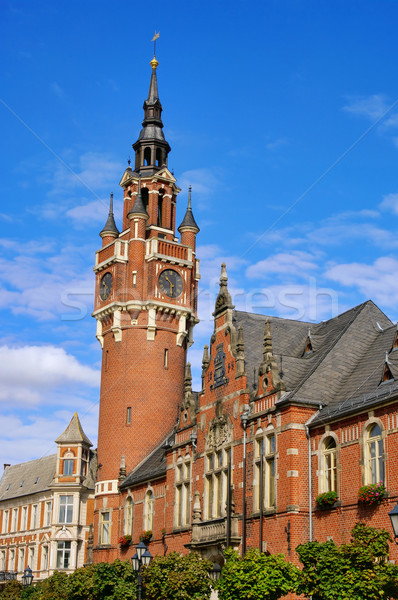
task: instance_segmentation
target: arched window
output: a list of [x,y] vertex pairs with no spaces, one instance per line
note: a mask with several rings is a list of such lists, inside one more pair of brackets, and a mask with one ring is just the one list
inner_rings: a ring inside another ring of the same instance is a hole
[[153,529],[154,502],[154,496],[152,491],[148,490],[145,495],[144,508],[144,529],[147,531],[152,531]]
[[322,487],[324,492],[335,491],[337,492],[337,454],[336,441],[332,436],[328,436],[323,442],[322,449],[322,461],[323,483]]
[[134,507],[133,502],[131,497],[128,497],[125,504],[124,511],[124,534],[127,535],[132,535],[133,531],[133,513]]
[[162,152],[160,148],[159,147],[156,151],[156,165],[160,167],[162,164]]
[[151,165],[151,150],[148,146],[144,151],[144,165],[147,166]]
[[146,211],[148,212],[149,195],[148,188],[144,187],[141,190],[141,195],[144,206]]
[[382,430],[378,424],[372,424],[367,431],[366,450],[366,471],[367,483],[378,483],[384,481],[384,471],[383,448]]

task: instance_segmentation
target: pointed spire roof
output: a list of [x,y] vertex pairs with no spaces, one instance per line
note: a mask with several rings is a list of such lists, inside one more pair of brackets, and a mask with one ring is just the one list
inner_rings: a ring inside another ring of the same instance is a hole
[[197,234],[200,230],[194,218],[191,205],[191,193],[192,189],[189,185],[188,200],[188,204],[186,212],[183,220],[178,229],[180,233],[186,229],[190,229],[195,231]]
[[148,96],[146,103],[150,104],[154,104],[156,101],[160,102],[159,99],[157,80],[156,70],[159,63],[158,62],[155,56],[150,62],[152,69],[149,91]]
[[55,443],[80,443],[82,442],[92,446],[91,442],[84,432],[79,419],[77,412],[75,412],[68,426],[64,432],[55,440]]
[[133,216],[142,216],[146,219],[150,218],[146,210],[142,199],[141,188],[141,178],[139,178],[138,189],[137,195],[134,204],[132,208],[127,215],[127,216],[130,220]]
[[[156,69],[159,64],[155,56],[150,62],[152,70],[148,96],[143,105],[144,111],[144,118],[138,140],[133,145],[136,154],[135,171],[139,173],[152,174],[158,171],[164,166],[167,166],[167,156],[171,149],[164,136],[161,115],[163,109],[159,98]],[[145,162],[142,161],[145,156]]]
[[110,204],[108,216],[107,220],[104,226],[99,235],[102,237],[109,235],[110,236],[118,237],[120,233],[116,225],[114,217],[113,208],[113,192],[110,195]]

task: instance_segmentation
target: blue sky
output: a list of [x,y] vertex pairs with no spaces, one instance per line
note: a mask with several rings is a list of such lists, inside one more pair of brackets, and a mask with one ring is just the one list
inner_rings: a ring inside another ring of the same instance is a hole
[[164,133],[172,148],[169,161],[181,188],[178,219],[185,213],[188,185],[192,185],[195,217],[199,225],[198,255],[201,260],[200,317],[190,355],[198,388],[202,350],[211,333],[213,310],[221,261],[227,261],[230,290],[236,307],[249,311],[315,321],[329,318],[371,297],[392,320],[398,320],[398,180],[398,80],[396,76],[398,4],[394,1],[286,0],[170,2],[83,1],[3,0],[0,5],[1,41],[0,125],[2,133],[0,172],[0,320],[0,463],[15,463],[54,452],[54,442],[77,409],[87,435],[96,443],[99,388],[100,348],[95,338],[95,322],[91,317],[94,279],[92,268],[110,192],[115,193],[116,217],[120,225],[122,191],[118,184],[139,133],[149,82],[153,31],[161,30],[157,46],[159,92],[163,109]]

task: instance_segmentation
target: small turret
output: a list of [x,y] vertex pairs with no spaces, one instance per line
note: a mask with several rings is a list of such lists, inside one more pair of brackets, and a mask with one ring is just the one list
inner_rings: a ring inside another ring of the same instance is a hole
[[118,237],[120,233],[116,225],[114,217],[113,208],[113,192],[110,195],[110,204],[108,216],[107,220],[104,227],[99,234],[103,241],[103,246],[107,245],[107,244],[112,242],[114,239]]
[[127,218],[131,220],[132,218],[137,217],[143,217],[146,221],[149,217],[149,216],[142,199],[141,186],[141,178],[139,179],[138,190],[137,195],[133,206],[127,215]]
[[186,212],[183,220],[178,229],[181,234],[181,243],[191,247],[195,250],[196,242],[196,235],[200,230],[194,218],[192,210],[191,201],[191,193],[192,189],[189,185],[188,204]]

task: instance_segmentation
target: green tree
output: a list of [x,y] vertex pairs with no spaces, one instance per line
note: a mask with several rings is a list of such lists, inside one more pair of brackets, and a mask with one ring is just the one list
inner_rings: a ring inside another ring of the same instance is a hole
[[22,586],[20,582],[16,580],[12,580],[7,582],[4,586],[2,593],[0,587],[0,594],[1,600],[20,600],[22,590]]
[[191,553],[181,556],[176,551],[164,557],[158,556],[154,558],[149,566],[143,570],[142,577],[146,600],[205,600],[209,598],[211,593],[211,581],[209,577],[209,570],[212,566],[212,563],[199,557],[197,553]]
[[282,555],[266,555],[261,553],[256,549],[249,550],[244,557],[239,557],[236,551],[229,549],[225,551],[226,562],[222,570],[222,576],[217,585],[220,600],[276,600],[294,590],[300,571],[293,565],[285,560]]
[[90,565],[76,570],[68,577],[68,591],[69,593],[68,600],[95,600],[94,587],[94,580],[96,568],[96,565]]
[[52,576],[37,583],[34,588],[34,593],[30,593],[29,600],[68,600],[68,577],[67,573],[55,571]]
[[[95,567],[92,590],[93,596],[86,596],[91,600],[135,600],[137,592],[136,583],[136,575],[133,569],[131,562],[127,560],[122,561],[118,559],[111,563],[98,563]],[[77,596],[74,600],[78,600]],[[82,600],[86,600],[84,597]]]
[[398,567],[387,562],[389,548],[388,543],[391,539],[389,533],[384,530],[378,530],[362,524],[357,524],[352,531],[352,538],[350,543],[338,546],[332,541],[321,543],[315,541],[300,545],[296,549],[303,567],[297,593],[312,596],[313,600],[380,600],[390,598],[398,598]]

